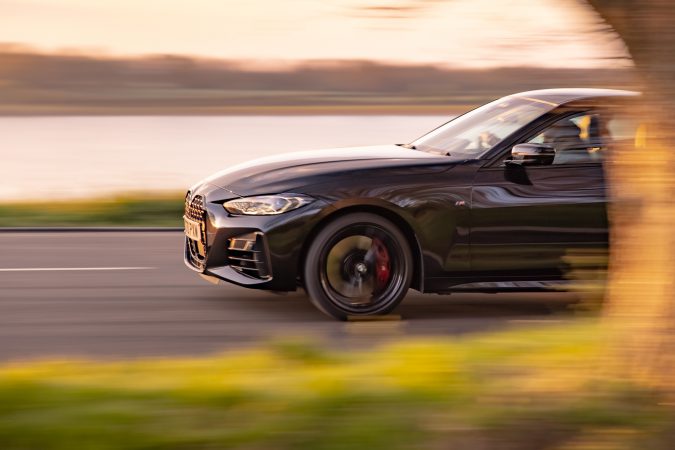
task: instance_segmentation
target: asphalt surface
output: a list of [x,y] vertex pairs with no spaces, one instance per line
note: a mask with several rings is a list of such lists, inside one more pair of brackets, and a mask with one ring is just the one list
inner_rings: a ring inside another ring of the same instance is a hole
[[375,345],[403,336],[447,336],[570,320],[569,304],[575,300],[572,295],[554,293],[421,295],[412,290],[397,311],[400,320],[345,323],[333,321],[315,310],[302,291],[284,296],[228,285],[211,285],[184,266],[182,260],[182,234],[178,232],[6,232],[0,233],[0,360],[87,356],[101,358],[206,354],[273,340],[288,339],[309,339],[333,346],[350,348]]

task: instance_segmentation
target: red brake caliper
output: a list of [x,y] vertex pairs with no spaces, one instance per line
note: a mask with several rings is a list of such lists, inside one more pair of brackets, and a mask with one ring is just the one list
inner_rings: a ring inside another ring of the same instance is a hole
[[390,260],[387,248],[386,247],[379,238],[373,238],[373,243],[372,243],[375,253],[375,259],[376,279],[377,289],[381,290],[385,288],[390,277]]

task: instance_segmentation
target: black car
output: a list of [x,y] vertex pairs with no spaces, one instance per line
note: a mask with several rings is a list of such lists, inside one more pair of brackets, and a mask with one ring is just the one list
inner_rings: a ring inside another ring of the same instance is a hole
[[624,112],[638,93],[603,89],[553,89],[520,93],[501,98],[458,117],[409,144],[291,153],[228,168],[190,188],[185,199],[185,264],[210,280],[223,280],[246,287],[287,292],[303,286],[314,304],[323,312],[340,320],[352,316],[385,314],[393,310],[411,288],[424,292],[528,290],[544,288],[568,278],[571,256],[579,252],[595,255],[608,251],[607,193],[603,161],[611,151],[634,140],[635,124]]

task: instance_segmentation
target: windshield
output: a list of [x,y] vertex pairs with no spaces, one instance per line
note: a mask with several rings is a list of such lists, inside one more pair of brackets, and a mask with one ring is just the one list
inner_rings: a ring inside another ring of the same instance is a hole
[[456,118],[414,141],[408,147],[431,153],[472,158],[479,158],[509,135],[557,106],[556,104],[528,98],[512,96],[504,98],[491,102]]

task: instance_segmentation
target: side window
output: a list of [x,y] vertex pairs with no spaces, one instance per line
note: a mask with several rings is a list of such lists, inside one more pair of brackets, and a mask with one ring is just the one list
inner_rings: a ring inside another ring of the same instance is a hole
[[601,115],[595,112],[585,112],[564,118],[559,120],[529,141],[529,143],[547,144],[553,146],[555,150],[555,156],[552,165],[601,161],[611,137],[607,124]]

